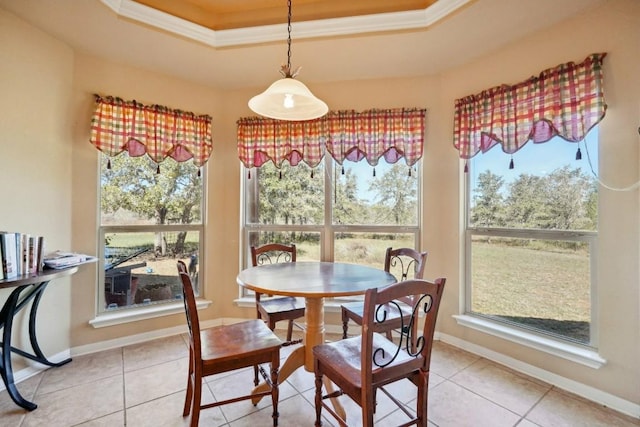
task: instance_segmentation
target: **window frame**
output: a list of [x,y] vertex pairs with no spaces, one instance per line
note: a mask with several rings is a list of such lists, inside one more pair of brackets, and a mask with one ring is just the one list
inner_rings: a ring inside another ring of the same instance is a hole
[[[243,165],[241,169],[241,185],[242,189],[241,206],[241,245],[240,268],[244,269],[249,267],[251,263],[249,244],[249,237],[252,232],[278,231],[312,232],[320,234],[320,261],[327,262],[334,262],[334,244],[336,234],[346,232],[391,233],[414,234],[415,250],[420,250],[421,243],[420,238],[423,223],[422,194],[422,159],[412,166],[417,170],[416,184],[417,222],[416,226],[370,225],[353,225],[333,224],[333,178],[334,169],[338,163],[328,154],[321,160],[325,171],[323,175],[324,183],[324,223],[316,225],[279,225],[252,223],[247,223],[247,198],[250,193],[246,188],[251,185],[257,188],[258,184],[257,179],[253,175],[249,180],[248,175],[249,170]],[[239,285],[238,296],[240,300],[253,299],[252,293]],[[344,297],[340,297],[340,301],[346,301]],[[354,300],[359,298],[353,297],[347,299]],[[256,194],[256,189],[252,194]]]
[[[201,218],[199,224],[167,224],[137,225],[103,225],[102,220],[101,197],[102,197],[101,184],[103,155],[99,155],[97,162],[98,175],[97,190],[97,208],[98,216],[97,245],[98,249],[97,290],[95,301],[95,318],[89,323],[97,328],[178,313],[184,311],[183,301],[167,301],[146,305],[136,305],[115,310],[104,309],[106,303],[105,292],[105,236],[110,233],[143,232],[149,233],[160,232],[176,232],[185,231],[198,233],[199,244],[198,253],[200,259],[206,259],[205,240],[205,232],[207,220],[207,164],[196,168],[199,170],[202,185],[201,206]],[[204,299],[206,292],[205,287],[201,286],[198,298],[198,308],[208,307],[211,302]],[[199,277],[204,278],[206,274],[206,263],[200,262],[198,266]],[[119,155],[128,155],[126,152]]]
[[[522,229],[495,227],[475,227],[471,225],[471,202],[473,189],[471,183],[471,172],[464,170],[464,161],[460,161],[460,174],[462,175],[464,198],[462,205],[463,230],[462,243],[462,262],[463,283],[460,304],[460,314],[453,316],[458,324],[534,348],[597,369],[607,363],[597,352],[599,339],[598,316],[598,290],[597,275],[598,231],[576,230],[564,230]],[[555,335],[546,333],[488,316],[473,312],[471,308],[472,300],[472,236],[503,237],[584,242],[589,245],[590,288],[590,336],[588,344],[581,343]],[[468,165],[469,170],[473,165]]]

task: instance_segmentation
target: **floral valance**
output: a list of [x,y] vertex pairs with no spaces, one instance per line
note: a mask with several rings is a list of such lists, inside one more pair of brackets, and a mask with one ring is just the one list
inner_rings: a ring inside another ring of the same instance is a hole
[[581,63],[577,64],[570,62],[556,66],[513,86],[503,85],[486,90],[478,94],[455,100],[454,136],[454,145],[459,151],[460,158],[469,159],[481,151],[485,152],[497,144],[501,144],[504,152],[513,154],[530,141],[537,142],[546,142],[557,135],[570,142],[577,142],[583,139],[590,129],[604,117],[607,106],[604,99],[602,63],[606,53],[591,54]]
[[256,117],[242,118],[237,121],[237,139],[239,158],[246,168],[259,167],[270,160],[279,168],[285,160],[295,167],[301,160],[311,167],[318,166],[327,151],[340,165],[346,160],[357,161],[364,159],[374,167],[382,157],[390,164],[404,158],[408,166],[412,166],[421,158],[423,151],[426,109],[377,109],[358,112],[351,110],[330,112],[321,118],[307,121],[290,122]]
[[143,105],[135,101],[126,101],[116,97],[95,95],[96,107],[92,117],[90,142],[108,156],[115,156],[126,150],[133,158],[146,154],[158,164],[169,156],[179,162],[191,159],[196,166],[202,166],[208,159],[212,150],[211,124],[213,119],[207,115],[198,115],[157,105]]

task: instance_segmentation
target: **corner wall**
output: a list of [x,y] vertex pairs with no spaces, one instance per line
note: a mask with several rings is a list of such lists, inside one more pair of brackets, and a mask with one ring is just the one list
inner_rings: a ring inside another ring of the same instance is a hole
[[[14,16],[0,9],[0,117],[0,197],[3,201],[0,217],[0,230],[26,233],[45,236],[47,250],[69,250],[71,242],[71,156],[69,111],[73,70],[73,52],[69,47],[25,23]],[[68,333],[71,315],[71,293],[74,289],[69,278],[52,281],[44,293],[38,312],[37,324],[39,342],[45,353],[50,355],[68,351],[70,345]],[[28,324],[28,316],[21,315],[14,326],[14,344],[30,350],[28,335],[21,330]],[[9,289],[0,291],[0,298],[3,302],[9,294]]]

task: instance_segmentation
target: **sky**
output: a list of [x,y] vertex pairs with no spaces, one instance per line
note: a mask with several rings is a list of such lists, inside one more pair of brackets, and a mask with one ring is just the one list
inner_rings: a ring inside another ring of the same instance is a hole
[[[394,165],[386,163],[382,158],[375,167],[376,177],[373,177],[373,167],[364,159],[358,162],[344,161],[345,170],[350,169],[358,176],[358,195],[361,199],[365,199],[371,201],[375,200],[375,193],[368,190],[370,183],[374,180],[383,176]],[[403,158],[397,162],[399,164],[408,171],[405,160]],[[412,176],[417,177],[416,173],[412,172]],[[339,164],[337,167],[340,168]]]
[[[472,181],[481,173],[489,168],[493,173],[504,176],[505,184],[513,181],[521,174],[545,175],[568,164],[572,168],[580,168],[587,176],[593,176],[591,168],[593,166],[593,172],[598,173],[598,139],[597,132],[591,131],[581,143],[568,142],[558,137],[554,138],[548,142],[536,144],[529,142],[512,156],[503,152],[500,145],[493,146],[487,153],[480,153],[470,160],[470,170],[473,174]],[[576,153],[579,145],[583,159],[576,161]],[[513,156],[514,168],[509,170],[509,162]]]
[[[486,153],[479,153],[469,161],[473,189],[478,174],[490,169],[494,173],[503,176],[505,184],[514,180],[521,174],[545,175],[568,164],[572,168],[579,168],[588,176],[593,176],[592,170],[598,174],[598,137],[597,128],[589,133],[584,140],[579,143],[569,142],[558,137],[554,138],[548,142],[536,144],[529,142],[512,156],[503,152],[500,145],[496,145]],[[374,194],[368,191],[369,183],[373,178],[373,168],[364,160],[357,162],[345,161],[345,167],[353,170],[359,178],[358,183],[358,193],[361,198],[371,200],[375,198]],[[377,178],[381,177],[391,166],[382,159],[375,168]],[[583,159],[576,161],[576,153],[579,145]],[[509,169],[509,162],[513,156],[514,169]],[[402,158],[399,163],[406,168],[406,164]]]

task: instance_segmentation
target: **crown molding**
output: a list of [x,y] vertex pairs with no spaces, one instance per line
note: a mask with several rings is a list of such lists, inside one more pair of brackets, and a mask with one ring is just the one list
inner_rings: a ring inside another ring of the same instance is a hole
[[[118,15],[218,48],[224,47],[280,41],[286,38],[286,25],[272,25],[215,31],[130,0],[99,0]],[[338,36],[366,33],[426,28],[473,0],[439,0],[428,8],[416,11],[398,12],[301,22],[296,23],[292,32],[297,39]]]

